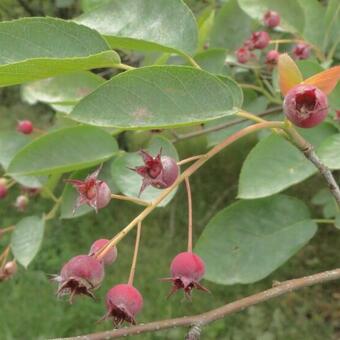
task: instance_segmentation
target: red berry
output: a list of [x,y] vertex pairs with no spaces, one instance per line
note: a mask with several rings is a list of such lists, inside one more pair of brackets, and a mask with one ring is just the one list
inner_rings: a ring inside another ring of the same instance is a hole
[[271,50],[267,52],[265,62],[268,65],[276,65],[278,63],[279,55],[280,55],[278,51],[276,50]]
[[304,43],[299,43],[295,45],[292,50],[293,57],[298,60],[300,60],[307,59],[310,55],[310,50],[311,50],[309,45]]
[[171,271],[171,278],[167,278],[162,280],[173,282],[173,286],[169,296],[178,290],[183,288],[187,297],[190,298],[192,289],[194,288],[199,289],[204,291],[208,291],[208,289],[199,284],[199,282],[205,274],[205,266],[204,262],[197,254],[190,252],[182,252],[177,255],[172,261],[170,269]]
[[31,134],[33,130],[33,125],[31,121],[27,120],[22,120],[24,121],[19,121],[17,125],[17,131],[22,133],[25,134]]
[[243,64],[248,62],[251,57],[251,53],[249,49],[245,47],[240,47],[242,48],[237,49],[235,53],[237,59],[239,63]]
[[340,121],[340,110],[336,110],[335,115],[335,120]]
[[97,170],[88,176],[84,181],[73,179],[66,180],[66,182],[71,183],[77,190],[79,195],[76,204],[74,208],[73,213],[83,204],[87,204],[93,208],[98,212],[98,209],[104,208],[110,203],[111,199],[111,191],[109,187],[106,182],[97,179],[98,176],[101,169],[101,165]]
[[251,36],[251,41],[255,49],[263,49],[267,47],[269,43],[270,39],[270,37],[268,33],[264,31],[261,31],[257,32],[253,32]]
[[168,188],[174,183],[177,178],[179,174],[179,167],[174,159],[168,156],[161,156],[161,149],[156,157],[152,157],[147,151],[141,150],[140,153],[142,157],[144,162],[144,166],[139,166],[130,170],[133,170],[143,177],[143,180],[139,195],[144,191],[146,187],[150,185],[156,188],[161,189]]
[[143,306],[143,298],[139,291],[136,288],[129,284],[118,284],[111,288],[108,292],[106,297],[106,301],[107,313],[103,318],[106,319],[112,317],[114,325],[117,326],[121,324],[125,321],[134,324],[136,323],[135,316],[139,313]]
[[98,288],[103,280],[105,273],[103,264],[93,257],[86,255],[81,255],[74,257],[65,264],[62,268],[60,275],[54,278],[55,281],[59,282],[58,293],[57,291],[58,296],[66,295],[70,295],[70,303],[72,303],[74,295],[79,295],[83,294],[94,298],[92,291]]
[[7,195],[8,190],[7,187],[7,180],[4,178],[0,178],[0,199],[2,199],[6,197]]
[[[117,249],[115,245],[114,247],[110,248],[110,249],[105,255],[103,259],[103,261],[105,265],[109,265],[113,263],[116,260],[117,256]],[[89,255],[92,256],[100,249],[106,245],[109,241],[108,239],[97,239],[92,245],[90,249]]]
[[10,261],[6,263],[3,269],[4,274],[8,276],[9,277],[14,275],[17,271],[17,265],[15,261]]
[[326,118],[328,111],[328,103],[327,96],[315,86],[304,84],[299,84],[290,90],[285,97],[283,105],[284,113],[291,122],[297,126],[304,128],[311,128],[321,123]]
[[28,206],[29,201],[28,197],[24,195],[20,195],[16,198],[15,207],[16,207],[18,211],[22,212],[26,210],[27,204]]
[[275,11],[270,10],[265,13],[263,18],[264,24],[268,27],[272,28],[277,27],[280,23],[280,18],[279,14]]

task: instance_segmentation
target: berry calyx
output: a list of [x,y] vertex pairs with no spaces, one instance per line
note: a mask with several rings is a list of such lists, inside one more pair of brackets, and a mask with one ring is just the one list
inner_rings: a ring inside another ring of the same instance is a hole
[[248,62],[252,55],[249,49],[245,47],[238,48],[235,52],[236,57],[238,62],[242,64],[244,64]]
[[276,11],[268,10],[264,15],[263,20],[264,24],[268,27],[273,28],[277,27],[280,23],[280,16]]
[[265,62],[266,64],[272,66],[277,64],[278,63],[279,55],[280,55],[278,51],[276,50],[269,50],[266,55]]
[[23,212],[25,211],[29,202],[29,200],[27,196],[25,195],[20,195],[16,198],[15,207],[16,207],[18,211]]
[[170,296],[178,290],[183,289],[187,298],[191,299],[191,292],[194,288],[208,292],[210,291],[199,283],[205,273],[205,265],[203,260],[196,254],[192,252],[182,252],[175,256],[171,263],[170,269],[171,273],[171,278],[166,278],[161,280],[167,281],[171,281],[173,284],[172,288],[168,296]]
[[108,292],[106,296],[106,304],[107,312],[103,319],[112,318],[114,326],[117,326],[121,324],[125,321],[132,324],[136,324],[135,317],[140,311],[143,306],[143,298],[139,291],[136,288],[129,284],[118,284],[111,288]]
[[154,157],[144,150],[140,150],[140,154],[143,158],[144,164],[143,166],[138,166],[132,170],[138,174],[143,177],[143,180],[139,195],[150,185],[155,188],[162,189],[170,187],[176,180],[179,174],[179,167],[177,164],[176,160],[168,156],[162,156],[161,154],[162,150]]
[[293,57],[298,60],[302,60],[307,59],[310,55],[310,51],[311,49],[309,45],[304,43],[298,43],[293,47],[292,52]]
[[0,199],[2,199],[6,197],[8,192],[7,184],[7,180],[4,178],[0,178]]
[[17,125],[17,131],[24,134],[31,134],[33,130],[33,125],[31,121],[27,120],[22,120],[24,121],[19,121]]
[[313,127],[321,123],[326,117],[328,113],[328,102],[327,97],[321,90],[314,86],[305,84],[299,84],[290,90],[285,97],[283,105],[284,113],[291,122],[298,127],[307,128]]
[[269,43],[270,39],[270,37],[268,33],[264,31],[260,31],[256,32],[253,32],[251,36],[250,40],[253,45],[254,48],[257,49],[263,49],[267,47]]
[[[116,246],[112,247],[111,247],[107,253],[105,255],[102,260],[105,265],[109,265],[113,263],[116,260],[117,256],[117,250]],[[109,240],[107,239],[97,239],[92,245],[90,249],[89,254],[90,256],[94,256],[96,252],[97,252],[109,242]]]
[[72,184],[77,190],[79,195],[75,206],[73,210],[73,215],[75,212],[81,205],[86,204],[94,208],[97,213],[99,209],[106,207],[110,203],[111,199],[111,191],[107,183],[97,178],[101,169],[101,165],[98,169],[88,176],[86,178],[84,181],[73,179],[66,180],[65,182]]
[[78,255],[67,262],[62,268],[59,276],[57,276],[53,279],[59,283],[57,294],[58,296],[69,295],[69,300],[72,304],[74,295],[86,295],[94,298],[93,291],[99,287],[104,278],[105,273],[103,264],[93,257],[86,255]]

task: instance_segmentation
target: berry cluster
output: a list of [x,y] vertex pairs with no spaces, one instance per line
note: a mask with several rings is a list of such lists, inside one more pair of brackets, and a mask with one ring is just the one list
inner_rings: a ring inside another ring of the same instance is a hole
[[[251,51],[256,50],[261,50],[266,49],[270,42],[270,36],[268,32],[264,31],[258,31],[252,33],[249,39],[243,42],[243,46],[236,50],[235,53],[236,58],[239,63],[244,64],[253,59],[257,58],[256,54]],[[276,11],[268,10],[263,17],[263,25],[270,29],[273,29],[280,25],[280,16]],[[294,58],[300,60],[309,58],[310,52],[310,47],[307,43],[300,42],[294,46],[292,50],[292,54]],[[270,69],[277,64],[279,56],[279,52],[275,49],[267,51],[265,58],[265,63]]]
[[[62,268],[59,274],[52,279],[58,283],[57,296],[68,295],[71,304],[75,295],[84,295],[94,297],[94,291],[99,288],[105,276],[105,267],[115,262],[117,258],[117,248],[106,239],[99,239],[94,242],[90,248],[88,255],[78,255],[69,260]],[[114,326],[118,326],[125,321],[129,323],[135,324],[135,318],[143,306],[143,298],[140,292],[133,285],[134,263],[132,267],[128,283],[121,283],[114,286],[106,293],[106,313],[102,320],[112,318]],[[169,296],[178,290],[183,289],[187,298],[191,299],[191,293],[194,288],[205,291],[209,291],[199,283],[205,272],[205,265],[201,258],[190,250],[179,254],[172,260],[170,268],[171,277],[161,280],[173,282]],[[174,184],[179,175],[179,167],[173,158],[161,154],[162,150],[154,157],[142,149],[140,152],[144,165],[131,169],[143,178],[140,194],[148,185],[162,189],[167,188]],[[101,167],[87,177],[84,181],[72,179],[66,181],[75,187],[79,194],[76,204],[75,209],[83,204],[87,204],[97,210],[107,206],[111,198],[111,193],[106,183],[98,178]],[[138,251],[140,232],[137,233],[134,261]]]

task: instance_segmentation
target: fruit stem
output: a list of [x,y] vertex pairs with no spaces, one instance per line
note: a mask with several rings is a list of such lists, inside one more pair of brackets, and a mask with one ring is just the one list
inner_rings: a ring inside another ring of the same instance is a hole
[[55,203],[52,208],[48,213],[44,215],[44,221],[46,221],[50,220],[54,218],[62,202],[62,200],[60,197]]
[[132,202],[136,204],[146,206],[150,205],[150,203],[146,201],[133,197],[121,195],[113,194],[111,194],[111,198],[119,200]]
[[335,220],[329,219],[313,219],[314,222],[320,224],[335,224]]
[[0,269],[2,269],[5,264],[10,250],[10,246],[8,245],[5,249],[0,256],[0,260],[2,260],[2,262],[0,266]]
[[180,166],[188,163],[199,159],[203,156],[205,155],[201,154],[199,155],[193,156],[182,160],[178,162],[177,161],[177,165],[179,165]]
[[129,285],[133,286],[134,277],[136,268],[136,266],[138,255],[140,241],[141,233],[142,222],[139,222],[137,228],[136,240],[135,241],[134,253],[129,277],[128,282]]
[[200,65],[189,55],[185,54],[186,55],[183,55],[190,63],[194,68],[201,69]]
[[185,180],[186,189],[187,193],[188,201],[188,252],[192,252],[192,240],[193,236],[192,225],[193,225],[192,218],[192,198],[190,184],[189,177],[186,177]]
[[1,236],[7,232],[10,232],[14,230],[15,226],[12,226],[4,228],[1,229],[0,227],[0,236]]
[[240,88],[251,89],[252,89],[263,94],[270,102],[277,104],[281,104],[283,103],[279,100],[275,98],[267,91],[262,87],[256,86],[257,85],[247,84],[238,84],[242,87]]
[[125,70],[131,70],[135,69],[135,67],[127,65],[128,64],[119,63],[121,64],[114,64],[113,67],[118,69]]
[[110,240],[110,242],[99,250],[96,255],[99,260],[103,258],[110,248],[119,243],[138,223],[143,221],[158,205],[161,202],[187,177],[191,176],[195,172],[211,158],[225,148],[242,137],[259,130],[267,128],[284,128],[284,123],[280,121],[269,121],[256,124],[243,128],[225,139],[211,149],[199,159],[186,169],[176,180],[170,187],[162,191],[160,195],[136,217],[124,228]]

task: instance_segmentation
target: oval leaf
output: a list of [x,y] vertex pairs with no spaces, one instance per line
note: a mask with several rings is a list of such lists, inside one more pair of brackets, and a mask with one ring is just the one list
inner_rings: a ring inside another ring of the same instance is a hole
[[[289,142],[280,136],[276,135],[271,135],[261,140],[252,150],[247,157],[242,167],[239,182],[239,192],[238,197],[249,199],[270,196],[304,180],[318,171],[305,157],[298,149]],[[336,132],[335,128],[328,124],[323,124],[315,128],[303,132],[304,136],[315,146],[319,146],[322,141]]]
[[28,174],[45,174],[62,173],[89,167],[102,162],[112,157],[118,149],[115,139],[108,133],[98,128],[87,126],[78,126],[58,130],[38,138],[18,152],[10,164],[8,171],[11,174],[27,175]]
[[5,86],[12,85],[49,77],[60,74],[71,73],[80,70],[86,70],[94,68],[109,67],[120,62],[120,59],[117,53],[111,50],[106,41],[95,31],[81,25],[75,23],[53,18],[26,18],[7,22],[0,23],[0,46],[6,47],[1,49],[0,56],[0,86]]
[[[142,184],[142,177],[135,172],[129,169],[138,166],[143,165],[142,157],[136,152],[134,153],[126,153],[116,158],[112,165],[112,173],[113,179],[119,189],[124,195],[138,197],[139,192]],[[151,155],[156,156],[162,148],[162,154],[167,155],[177,160],[178,160],[178,155],[174,146],[166,139],[164,137],[156,136],[151,139],[147,148]],[[150,186],[145,189],[140,198],[150,202],[160,195],[163,190],[160,190]],[[176,190],[174,190],[157,206],[164,206],[174,197]]]
[[279,82],[280,89],[282,94],[285,96],[289,90],[303,81],[303,79],[301,73],[296,64],[293,60],[288,54],[284,53],[279,56],[278,66]]
[[43,239],[44,227],[44,222],[42,218],[35,216],[31,216],[22,219],[15,227],[12,235],[11,242],[11,248],[14,256],[16,260],[26,268],[34,258],[38,252]]
[[335,170],[340,169],[340,134],[336,134],[328,138],[323,142],[318,150],[318,153],[323,163],[328,167]]
[[248,283],[255,282],[264,278],[284,263],[308,242],[316,232],[317,226],[310,218],[308,210],[304,203],[294,198],[282,194],[264,199],[240,201],[224,209],[215,215],[204,230],[194,250],[205,260],[207,271],[204,278],[217,283],[229,285],[239,283]]
[[117,127],[127,129],[144,129],[192,125],[231,114],[229,110],[233,108],[233,96],[229,89],[216,77],[204,71],[185,66],[152,66],[125,72],[115,77],[78,103],[70,115],[71,118],[81,122],[93,125],[109,127]]
[[126,0],[122,1],[118,0],[111,0],[110,2],[92,10],[76,19],[77,22],[92,28],[96,30],[105,36],[112,47],[142,50],[151,50],[171,52],[184,52],[191,55],[196,49],[198,38],[198,30],[196,21],[192,13],[182,0]]

